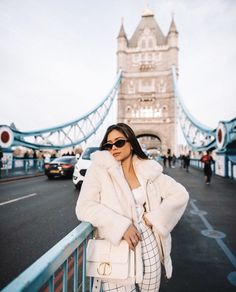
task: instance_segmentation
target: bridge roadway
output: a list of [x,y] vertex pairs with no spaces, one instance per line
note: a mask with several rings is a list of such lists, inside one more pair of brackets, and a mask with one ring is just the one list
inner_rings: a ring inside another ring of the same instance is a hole
[[[161,292],[205,292],[210,291],[225,292],[236,291],[236,182],[223,178],[217,176],[213,176],[212,185],[205,185],[202,170],[191,168],[188,173],[183,169],[178,167],[174,169],[166,168],[165,172],[184,185],[187,189],[190,195],[190,201],[183,217],[172,233],[172,239],[173,245],[172,249],[173,273],[173,278],[169,281],[163,280]],[[228,281],[227,276],[233,271],[235,287]],[[206,237],[203,233],[211,230],[210,235],[219,236],[219,238]],[[221,238],[222,234],[226,237]],[[213,231],[220,231],[218,233]]]
[[75,189],[71,179],[48,180],[45,175],[38,177],[34,177],[12,181],[0,180],[0,290],[59,241],[79,224],[74,211],[76,202],[78,197],[78,193]]
[[[213,176],[212,185],[205,185],[201,170],[190,168],[189,173],[178,166],[174,169],[166,168],[165,172],[186,186],[190,194],[190,201],[183,217],[172,233],[173,242],[172,257],[174,269],[172,279],[167,281],[163,276],[160,292],[203,292],[214,291],[225,292],[236,291],[236,287],[231,284],[227,278],[229,274],[236,271],[236,234],[235,230],[236,216],[236,182],[215,176]],[[44,176],[15,181],[0,183],[0,229],[1,234],[0,249],[1,253],[0,268],[0,289],[4,286],[76,226],[77,222],[74,212],[75,203],[78,196],[70,180],[48,181]],[[16,198],[21,194],[35,194],[39,194],[22,200],[3,205],[1,203]],[[207,230],[211,230],[210,235],[219,236],[218,240],[201,234]]]

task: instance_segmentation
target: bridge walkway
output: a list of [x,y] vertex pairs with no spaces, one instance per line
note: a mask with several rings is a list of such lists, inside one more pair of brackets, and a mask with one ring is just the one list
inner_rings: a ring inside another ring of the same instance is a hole
[[183,217],[172,233],[172,240],[173,244],[172,251],[172,257],[174,270],[172,279],[168,281],[163,278],[161,292],[174,292],[225,291],[236,291],[236,181],[222,178],[213,174],[212,183],[207,186],[204,181],[203,170],[190,167],[189,172],[178,166],[175,168],[165,168],[164,172],[171,176],[184,185],[189,192],[190,196],[190,200],[185,213]]
[[173,248],[172,249],[172,257],[174,269],[172,279],[167,281],[163,276],[160,292],[206,292],[210,291],[223,292],[231,292],[236,291],[236,234],[235,230],[236,222],[236,181],[219,177],[214,175],[212,179],[212,184],[208,185],[205,184],[202,170],[190,167],[189,172],[177,165],[176,168],[165,168],[164,172],[174,178],[185,186],[189,192],[190,196],[190,200],[184,215],[172,233]]

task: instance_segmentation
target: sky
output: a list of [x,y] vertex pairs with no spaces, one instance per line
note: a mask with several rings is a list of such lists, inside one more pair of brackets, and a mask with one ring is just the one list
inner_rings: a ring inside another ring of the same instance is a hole
[[41,129],[59,125],[77,118],[86,113],[97,105],[106,95],[112,87],[116,77],[117,63],[116,55],[117,45],[117,37],[122,19],[127,36],[130,38],[135,30],[147,5],[153,12],[162,31],[166,36],[173,14],[179,35],[179,87],[182,98],[186,106],[193,116],[202,123],[212,128],[216,128],[220,120],[229,120],[236,117],[236,0],[148,0],[85,0],[0,0],[0,124],[10,125],[13,121],[19,130],[26,131]]

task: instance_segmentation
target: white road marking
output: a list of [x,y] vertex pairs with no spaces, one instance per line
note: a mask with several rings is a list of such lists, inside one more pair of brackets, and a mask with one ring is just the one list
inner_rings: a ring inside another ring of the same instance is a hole
[[25,196],[14,199],[4,202],[0,203],[0,206],[8,204],[21,200],[26,199],[30,197],[36,196],[38,194],[36,193],[31,193],[33,194],[25,195]]
[[[227,257],[232,264],[235,269],[236,267],[236,258],[229,248],[227,246],[222,239],[215,238],[216,241]],[[200,213],[199,212],[199,216],[204,224],[207,228],[208,230],[212,231],[214,230],[210,223],[208,221],[205,217],[205,216]],[[193,200],[191,200],[190,203],[192,207],[195,211],[200,211],[196,205],[195,204]]]

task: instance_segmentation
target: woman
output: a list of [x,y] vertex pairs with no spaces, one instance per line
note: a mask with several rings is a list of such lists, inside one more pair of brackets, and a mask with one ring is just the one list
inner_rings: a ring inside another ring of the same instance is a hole
[[123,239],[128,242],[130,249],[135,250],[136,262],[136,274],[135,281],[125,282],[113,282],[101,281],[103,291],[143,291],[155,292],[159,291],[161,274],[160,261],[164,264],[167,278],[171,278],[172,270],[172,265],[170,257],[171,243],[170,233],[181,217],[186,207],[188,199],[188,194],[185,188],[168,176],[162,173],[162,168],[155,160],[149,160],[142,150],[132,129],[124,123],[119,123],[108,127],[100,146],[100,150],[92,154],[92,163],[87,172],[76,207],[76,213],[79,220],[89,222],[96,227],[99,237],[109,240],[112,244],[117,245]]

